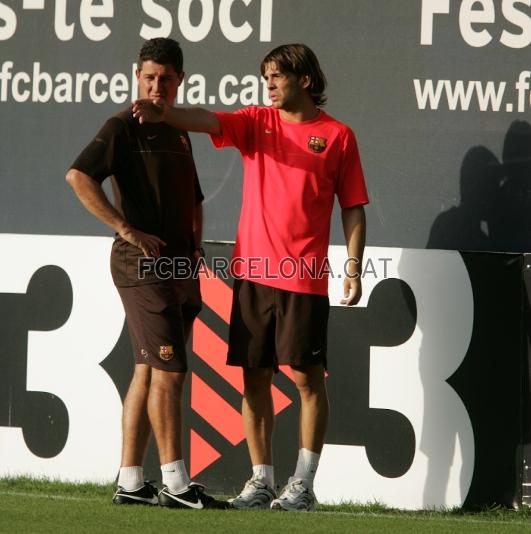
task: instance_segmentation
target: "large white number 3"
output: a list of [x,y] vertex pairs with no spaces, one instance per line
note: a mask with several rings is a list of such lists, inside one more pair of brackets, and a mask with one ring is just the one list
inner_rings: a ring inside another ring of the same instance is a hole
[[54,458],[42,458],[35,455],[27,448],[21,428],[0,426],[0,476],[26,474],[76,480],[111,481],[116,474],[119,464],[121,432],[120,423],[122,405],[117,389],[109,376],[99,364],[113,349],[122,331],[124,314],[119,297],[112,283],[108,266],[112,239],[100,237],[79,237],[0,234],[0,250],[8,251],[0,265],[0,293],[25,293],[32,276],[40,268],[47,265],[57,265],[67,273],[72,285],[73,299],[71,315],[62,327],[48,332],[30,331],[28,335],[27,376],[26,390],[50,393],[60,398],[65,405],[69,415],[69,431],[65,446]]
[[[457,394],[446,381],[460,365],[468,349],[473,329],[474,305],[470,278],[459,252],[449,251],[399,249],[368,247],[365,254],[377,266],[379,259],[386,258],[387,276],[401,279],[411,287],[417,304],[417,326],[407,342],[397,347],[371,347],[370,378],[370,407],[396,410],[407,417],[414,429],[416,441],[413,463],[407,473],[397,478],[384,478],[373,470],[362,447],[327,444],[324,448],[316,480],[316,494],[321,500],[331,502],[351,501],[356,502],[378,501],[390,506],[413,509],[435,506],[457,506],[463,504],[471,483],[474,465],[474,438],[471,423],[465,407]],[[345,257],[344,247],[330,247],[329,255],[333,273],[341,272]],[[364,298],[358,306],[366,306],[369,294],[381,278],[366,276],[363,281]],[[342,280],[333,279],[330,286],[330,304],[337,304],[342,294]]]

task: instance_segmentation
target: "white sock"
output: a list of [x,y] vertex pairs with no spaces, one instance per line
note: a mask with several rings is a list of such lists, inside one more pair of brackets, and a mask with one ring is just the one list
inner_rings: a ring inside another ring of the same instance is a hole
[[272,465],[261,464],[252,466],[253,476],[262,479],[269,487],[274,488],[274,469]]
[[170,492],[175,494],[180,493],[186,490],[190,483],[190,480],[183,458],[163,465],[161,465],[162,477],[162,483],[167,486]]
[[117,484],[122,487],[127,491],[135,491],[141,488],[144,484],[144,475],[142,466],[132,466],[128,467],[121,467],[119,471],[118,481]]
[[299,453],[295,472],[292,479],[297,480],[304,480],[310,488],[312,488],[320,457],[320,454],[316,453],[304,448],[299,449]]

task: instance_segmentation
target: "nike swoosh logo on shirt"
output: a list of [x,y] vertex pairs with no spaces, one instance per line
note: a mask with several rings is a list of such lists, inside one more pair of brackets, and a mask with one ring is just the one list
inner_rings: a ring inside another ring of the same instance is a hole
[[151,136],[147,136],[148,141],[151,141],[157,138],[159,136],[157,135],[153,135]]

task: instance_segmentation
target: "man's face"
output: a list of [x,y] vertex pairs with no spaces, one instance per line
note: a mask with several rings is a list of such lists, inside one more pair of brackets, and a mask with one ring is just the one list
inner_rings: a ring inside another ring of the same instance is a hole
[[294,74],[281,72],[275,62],[267,63],[263,76],[267,84],[270,99],[274,108],[290,111],[296,109],[300,104],[304,95],[308,82],[307,80],[299,80]]
[[161,99],[172,106],[176,97],[178,88],[182,82],[184,76],[183,72],[177,73],[172,64],[166,64],[162,65],[149,60],[143,62],[140,69],[137,70],[136,74],[139,86],[139,98]]

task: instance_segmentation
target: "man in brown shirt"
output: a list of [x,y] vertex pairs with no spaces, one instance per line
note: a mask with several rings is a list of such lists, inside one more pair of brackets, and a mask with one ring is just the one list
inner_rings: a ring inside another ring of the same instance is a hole
[[[203,196],[199,184],[187,132],[162,124],[140,124],[133,118],[131,107],[109,119],[97,135],[80,154],[66,175],[67,180],[84,206],[94,215],[117,232],[111,255],[111,272],[125,309],[135,357],[135,371],[124,403],[122,457],[117,490],[113,498],[115,504],[138,503],[195,509],[225,506],[205,493],[203,486],[190,482],[182,454],[182,395],[187,366],[185,346],[195,317],[202,308],[198,280],[191,277],[161,277],[156,267],[158,261],[165,260],[166,267],[176,260],[188,265],[198,258],[201,236]],[[145,42],[139,56],[137,75],[140,97],[161,99],[172,105],[184,76],[182,51],[178,43],[171,39],[157,38]],[[155,435],[161,463],[163,488],[159,491],[144,480],[142,465],[151,429]],[[110,203],[100,185],[108,177],[112,178],[115,206]]]

